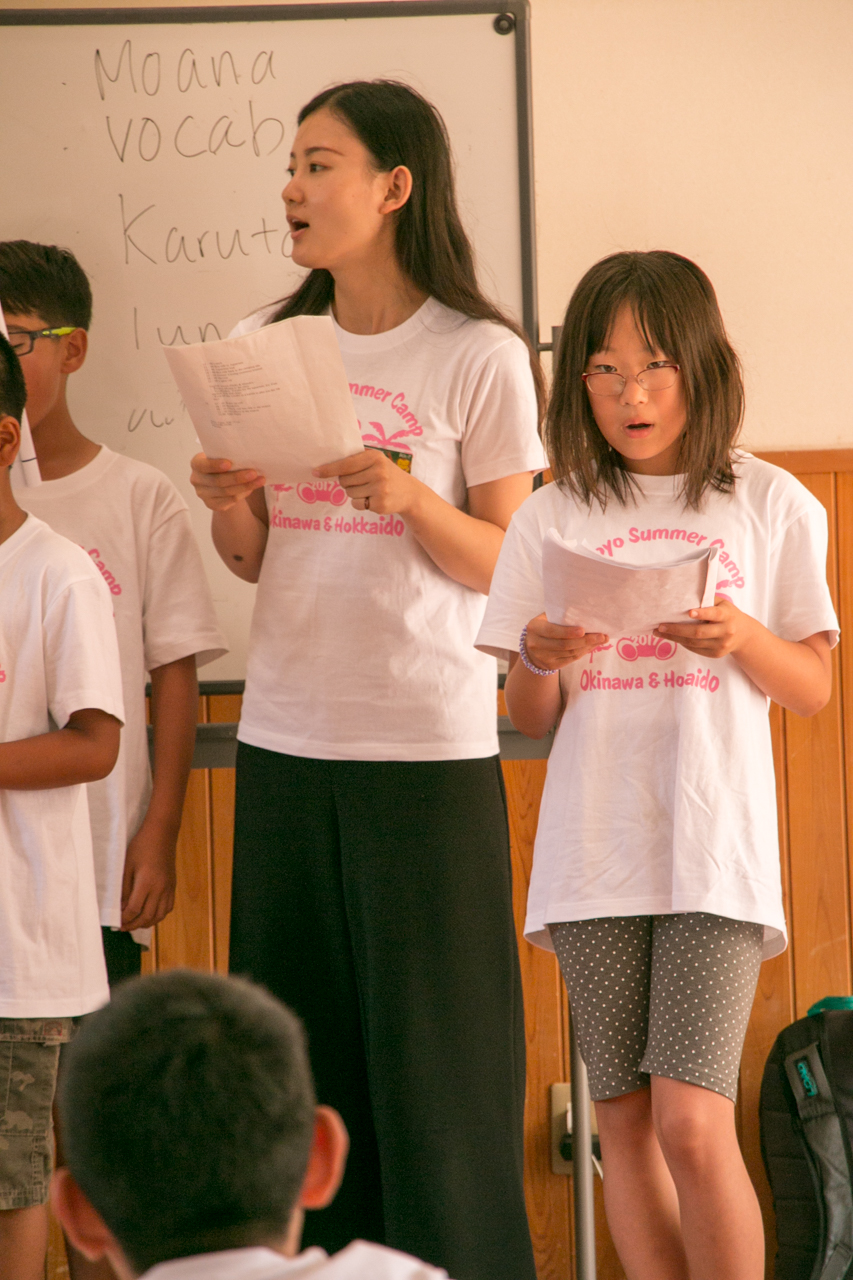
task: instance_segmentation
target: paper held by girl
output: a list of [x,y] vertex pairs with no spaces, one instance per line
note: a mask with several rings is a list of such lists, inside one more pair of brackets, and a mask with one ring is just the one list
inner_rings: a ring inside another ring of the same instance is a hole
[[542,568],[546,615],[549,621],[560,625],[582,625],[587,632],[600,632],[606,635],[640,635],[652,632],[663,622],[691,622],[690,610],[713,606],[715,598],[718,546],[713,546],[676,561],[640,565],[605,559],[583,541],[563,539],[552,527],[543,539]]

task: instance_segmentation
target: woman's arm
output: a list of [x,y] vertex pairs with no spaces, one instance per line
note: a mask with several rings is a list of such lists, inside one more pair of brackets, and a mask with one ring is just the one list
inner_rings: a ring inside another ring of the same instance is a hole
[[525,643],[528,658],[534,666],[554,673],[550,675],[538,675],[527,668],[517,653],[510,656],[510,671],[506,681],[505,694],[508,714],[515,728],[528,737],[541,738],[554,727],[562,711],[562,697],[558,671],[585,656],[596,647],[607,642],[607,637],[599,633],[585,633],[580,626],[567,627],[549,623],[544,613],[528,622]]
[[812,716],[827,704],[831,691],[831,650],[826,632],[817,633],[797,642],[783,640],[723,597],[718,596],[713,607],[690,611],[696,622],[692,624],[661,624],[656,632],[674,640],[698,656],[710,659],[731,655],[754,684],[767,696],[786,708],[802,716]]
[[236,576],[248,582],[258,582],[268,535],[268,516],[263,490],[265,478],[253,469],[234,470],[228,459],[211,459],[201,452],[192,458],[191,482],[198,496],[213,513],[211,531],[214,544],[221,559]]
[[454,580],[484,594],[488,592],[504,533],[515,510],[532,491],[532,476],[528,471],[471,487],[468,492],[469,513],[464,512],[447,502],[426,485],[403,470],[377,450],[367,449],[361,454],[315,469],[314,474],[321,478],[337,478],[358,509],[368,509],[378,514],[399,514],[436,565]]

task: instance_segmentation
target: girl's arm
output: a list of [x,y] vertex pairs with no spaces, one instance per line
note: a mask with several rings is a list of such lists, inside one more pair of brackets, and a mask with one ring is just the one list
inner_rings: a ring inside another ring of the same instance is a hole
[[472,487],[468,491],[469,513],[464,512],[447,502],[426,485],[404,471],[379,451],[367,448],[363,453],[316,469],[313,473],[320,478],[336,478],[358,509],[366,509],[364,503],[367,498],[371,514],[400,514],[420,544],[439,568],[454,580],[484,594],[488,592],[504,533],[514,512],[532,491],[532,474],[524,472]]
[[192,458],[191,482],[200,498],[213,513],[211,531],[214,544],[221,559],[236,576],[248,582],[258,582],[268,536],[268,516],[263,491],[264,477],[252,469],[233,470],[230,460],[208,458],[203,452]]
[[696,624],[663,624],[657,628],[657,634],[664,635],[701,657],[710,659],[731,655],[754,684],[767,696],[786,708],[802,716],[812,716],[827,704],[831,691],[831,651],[826,632],[817,633],[797,642],[783,640],[723,597],[717,596],[714,607],[690,611]]
[[607,642],[607,636],[597,633],[585,633],[580,626],[567,627],[549,623],[544,613],[528,622],[525,646],[529,660],[536,667],[553,672],[549,675],[538,675],[527,668],[517,653],[510,656],[510,669],[504,692],[509,716],[515,728],[530,738],[541,738],[554,727],[562,711],[562,698],[558,670],[583,657],[596,647]]

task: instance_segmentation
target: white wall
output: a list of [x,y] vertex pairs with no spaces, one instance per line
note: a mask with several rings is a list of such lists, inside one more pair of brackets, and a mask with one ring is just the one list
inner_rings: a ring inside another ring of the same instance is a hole
[[747,383],[746,443],[766,449],[853,445],[853,5],[849,0],[533,0],[533,79],[539,245],[540,310],[543,327],[558,323],[576,279],[597,259],[618,249],[670,248],[693,258],[706,270],[717,290],[728,328],[745,364]]
[[[853,398],[850,394],[853,334],[853,0],[532,0],[534,113],[541,317],[544,332],[559,321],[575,281],[600,256],[621,248],[671,248],[695,258],[714,281],[733,340],[745,361],[748,396],[745,441],[761,449],[853,446]],[[38,0],[0,0],[0,7],[43,7]],[[112,7],[116,0],[98,0],[98,7]]]

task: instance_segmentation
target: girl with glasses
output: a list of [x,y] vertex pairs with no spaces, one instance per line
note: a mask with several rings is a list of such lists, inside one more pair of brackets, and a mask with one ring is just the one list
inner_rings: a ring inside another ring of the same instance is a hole
[[[757,1201],[738,1147],[734,1112],[740,1056],[761,962],[786,946],[777,840],[775,787],[768,714],[769,698],[801,715],[815,714],[829,699],[837,625],[825,579],[827,533],[824,509],[793,476],[736,448],[744,397],[738,360],[726,336],[713,288],[697,265],[672,252],[615,253],[586,272],[569,303],[557,355],[546,436],[555,480],[528,499],[514,516],[499,558],[477,647],[510,657],[506,702],[515,727],[535,738],[557,727],[539,819],[525,929],[529,941],[557,952],[596,1106],[609,1228],[630,1280],[760,1280],[764,1273],[762,1222]],[[660,564],[717,547],[716,603],[690,612],[690,622],[661,621],[650,636],[607,635],[549,623],[543,611],[542,545],[549,528],[624,564]]]

